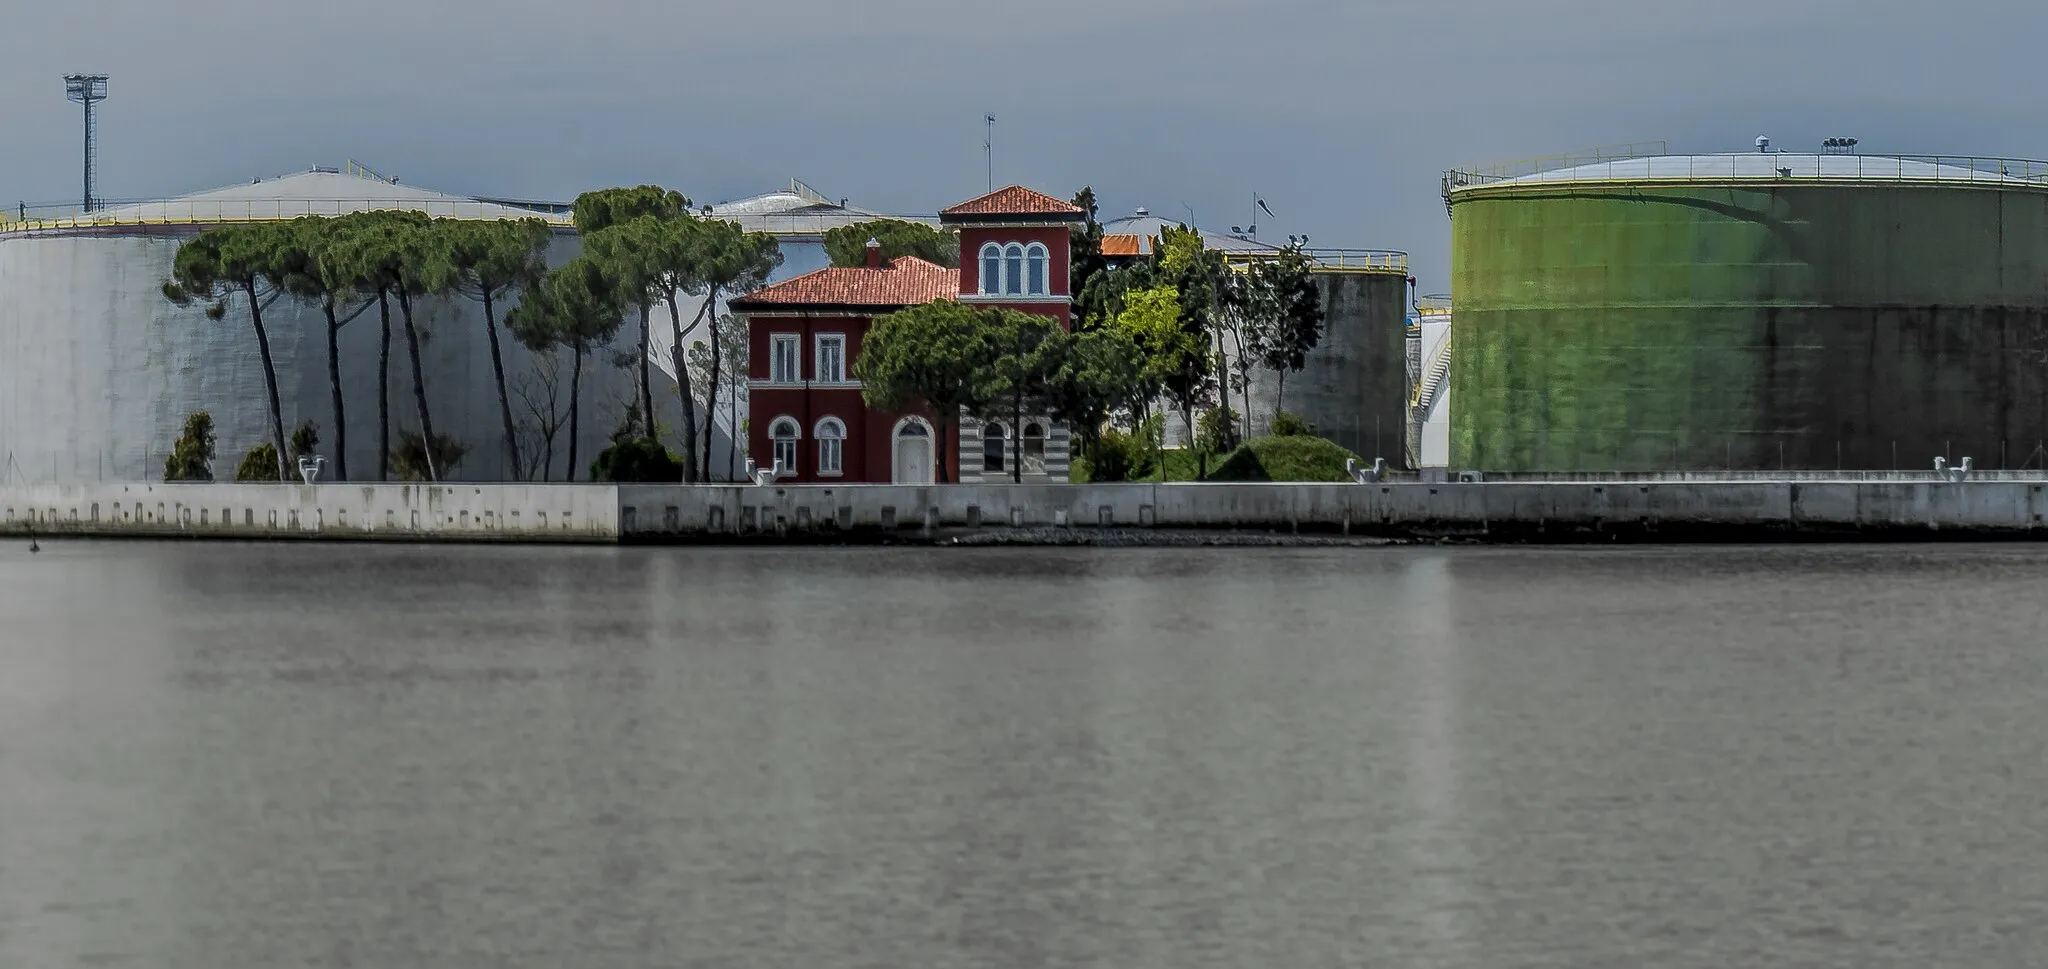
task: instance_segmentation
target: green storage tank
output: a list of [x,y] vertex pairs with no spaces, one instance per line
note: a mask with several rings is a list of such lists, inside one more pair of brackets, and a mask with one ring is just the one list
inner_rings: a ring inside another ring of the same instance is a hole
[[2048,163],[1948,157],[1762,153],[1632,158],[1519,175],[1449,172],[1443,186],[1453,225],[1452,466],[1461,469],[1509,472],[1926,468],[1934,456],[1973,457],[1978,468],[2043,467],[2048,431]]

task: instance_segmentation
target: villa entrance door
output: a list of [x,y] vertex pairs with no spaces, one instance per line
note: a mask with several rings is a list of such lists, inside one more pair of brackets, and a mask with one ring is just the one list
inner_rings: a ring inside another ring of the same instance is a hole
[[895,452],[893,483],[927,485],[933,482],[933,445],[930,429],[920,422],[907,421],[899,426],[894,443]]

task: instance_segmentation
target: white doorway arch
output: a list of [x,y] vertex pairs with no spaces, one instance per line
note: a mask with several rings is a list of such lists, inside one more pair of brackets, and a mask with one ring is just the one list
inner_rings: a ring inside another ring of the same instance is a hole
[[898,484],[928,485],[933,483],[933,472],[937,453],[936,438],[931,425],[921,417],[904,417],[896,423],[891,435],[892,459],[892,482]]

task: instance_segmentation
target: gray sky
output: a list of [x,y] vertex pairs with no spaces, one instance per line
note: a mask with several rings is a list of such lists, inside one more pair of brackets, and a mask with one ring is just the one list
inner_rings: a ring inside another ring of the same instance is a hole
[[706,203],[781,187],[791,175],[875,209],[927,213],[983,190],[982,113],[998,114],[996,177],[1064,195],[1092,183],[1109,217],[1141,205],[1218,230],[1246,219],[1256,189],[1280,216],[1261,224],[1262,238],[1307,231],[1315,244],[1409,249],[1426,292],[1448,290],[1448,226],[1436,183],[1442,168],[1638,140],[1668,140],[1674,150],[1744,150],[1760,132],[1793,149],[1839,133],[1862,138],[1864,150],[2048,156],[2048,109],[2037,70],[2048,5],[2028,0],[1716,0],[1704,3],[1602,0],[751,0],[347,0],[320,4],[271,0],[14,0],[0,14],[0,196],[33,202],[76,199],[79,120],[59,81],[64,72],[111,73],[112,99],[102,107],[101,195],[116,198],[173,194],[355,158],[409,183],[453,192],[555,198],[614,183],[661,182]]

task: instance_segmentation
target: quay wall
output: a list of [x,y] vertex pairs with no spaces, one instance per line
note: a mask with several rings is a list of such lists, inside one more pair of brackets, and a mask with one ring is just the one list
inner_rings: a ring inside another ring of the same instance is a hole
[[0,531],[14,534],[246,539],[576,543],[881,540],[922,541],[981,531],[1027,529],[1017,540],[1054,542],[1102,529],[1243,529],[1304,534],[1554,541],[1601,539],[1730,540],[1759,537],[1925,537],[1934,533],[2048,537],[2048,476],[2022,480],[1630,481],[1318,484],[873,485],[760,487],[741,485],[278,485],[244,484],[21,485],[0,487]]
[[464,484],[262,484],[182,483],[174,484],[43,484],[0,487],[0,529],[15,533],[172,538],[614,543],[619,539],[617,494],[609,486]]

